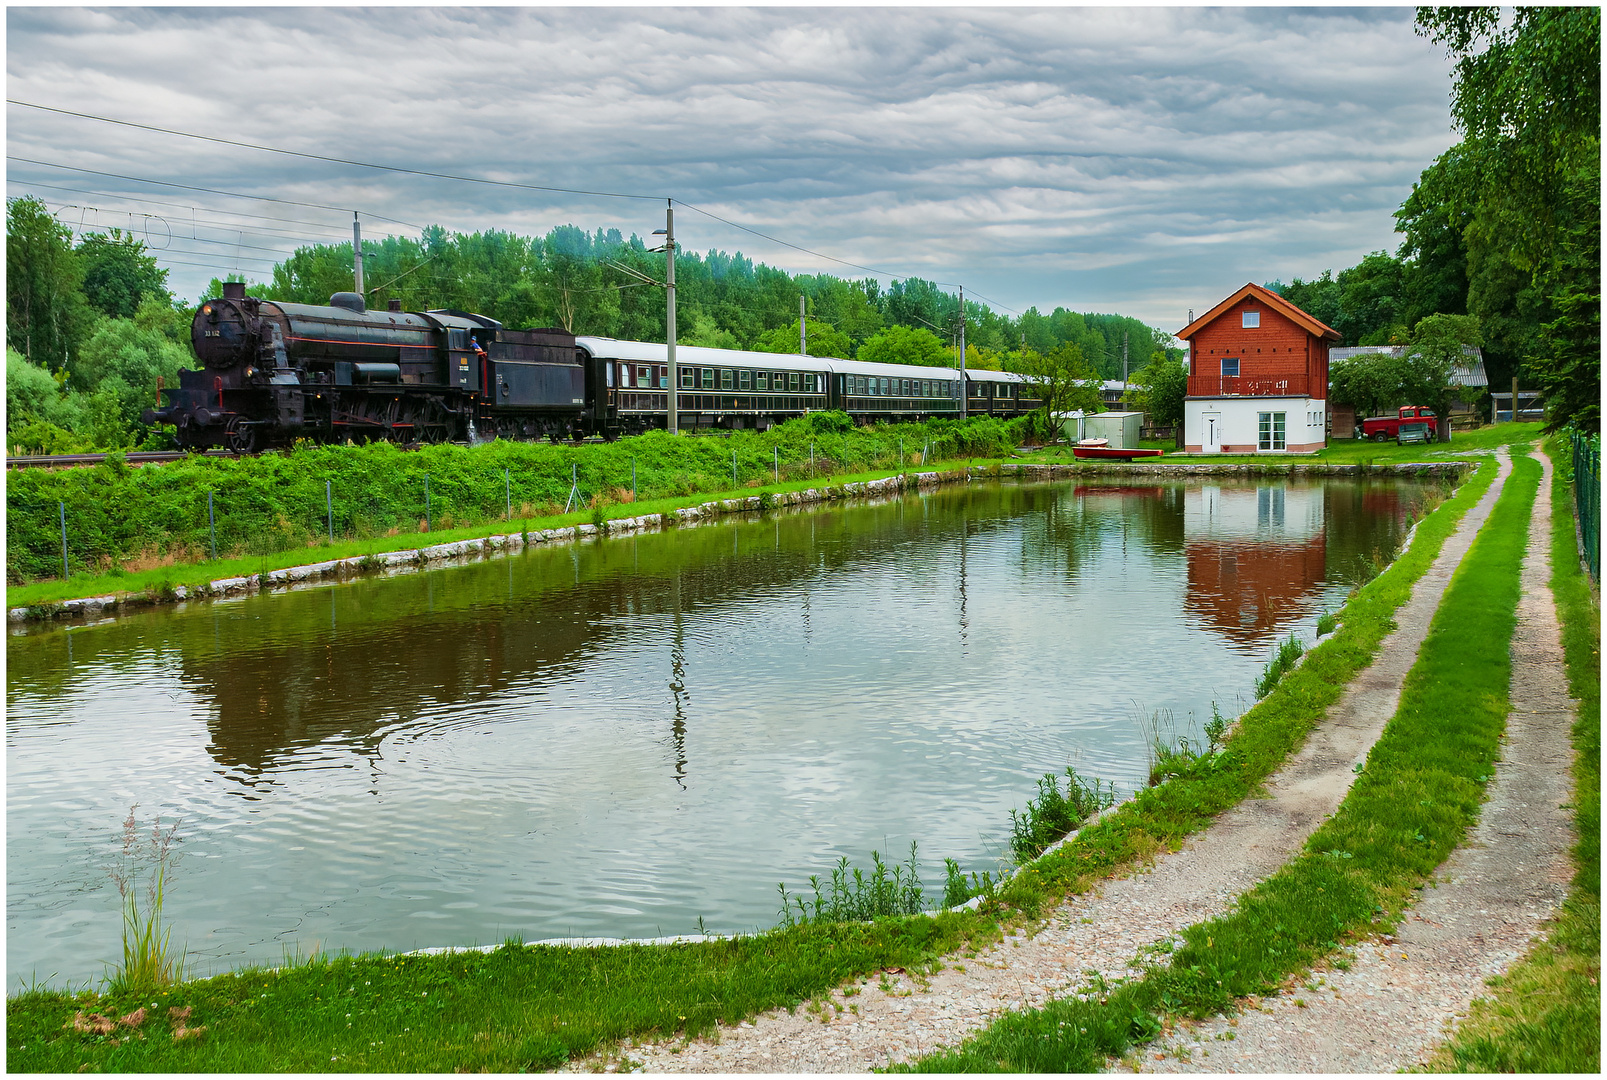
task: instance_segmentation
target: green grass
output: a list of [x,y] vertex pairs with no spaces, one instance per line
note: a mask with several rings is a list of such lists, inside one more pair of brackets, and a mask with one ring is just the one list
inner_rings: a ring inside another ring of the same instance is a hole
[[844,413],[815,413],[763,432],[741,431],[722,436],[679,437],[660,432],[573,447],[497,440],[472,446],[439,445],[408,452],[386,443],[355,445],[301,445],[248,458],[200,457],[134,468],[116,454],[89,468],[23,469],[9,475],[6,490],[6,584],[24,585],[62,575],[63,508],[70,567],[77,574],[205,561],[215,552],[224,557],[271,555],[321,545],[333,530],[336,540],[361,540],[424,530],[432,533],[640,501],[756,489],[767,482],[821,479],[828,475],[915,468],[917,457],[949,462],[969,456],[998,459],[1013,451],[1021,424],[988,417],[857,428]]
[[1115,803],[1114,786],[1102,784],[1098,778],[1089,779],[1079,776],[1073,767],[1065,769],[1066,790],[1062,793],[1057,774],[1048,773],[1038,781],[1038,796],[1028,801],[1024,811],[1011,811],[1012,835],[1010,845],[1011,853],[1018,864],[1024,864],[1040,855],[1047,846],[1081,826],[1086,820]]
[[[42,607],[89,596],[141,594],[158,597],[171,594],[178,586],[193,590],[214,580],[267,573],[273,570],[319,562],[383,554],[496,535],[558,529],[595,522],[598,509],[607,521],[650,514],[670,514],[679,509],[708,502],[847,485],[899,474],[897,469],[872,469],[730,489],[712,489],[686,495],[606,504],[569,513],[492,521],[465,527],[403,532],[360,539],[322,540],[314,544],[266,554],[180,563],[137,571],[114,570],[96,574],[80,574],[7,587],[7,607]],[[997,465],[997,460],[976,458],[917,466],[923,472],[956,470],[972,465]]]
[[[917,968],[939,953],[960,947],[981,921],[969,913],[936,918],[799,926],[734,941],[590,949],[517,946],[448,956],[317,959],[277,971],[249,970],[142,994],[25,992],[7,1003],[7,1063],[10,1071],[314,1072],[337,1071],[423,1072],[548,1069],[628,1035],[697,1035],[773,1007],[793,1007],[849,978],[885,967]],[[121,1026],[108,1035],[71,1030],[76,1013],[122,1017],[143,1006],[148,1017],[137,1032]],[[202,1035],[175,1041],[168,1009],[190,1009],[186,1025],[207,1028]]]
[[[1229,1009],[1244,995],[1266,993],[1341,943],[1394,925],[1409,895],[1458,844],[1477,815],[1504,729],[1510,671],[1508,645],[1513,627],[1529,512],[1541,469],[1535,460],[1521,457],[1485,527],[1454,576],[1402,692],[1401,704],[1341,808],[1310,838],[1302,855],[1240,898],[1232,913],[1186,929],[1167,966],[1149,966],[1141,978],[1115,987],[1095,986],[1041,1009],[1009,1014],[960,1047],[920,1059],[912,1071],[1093,1071],[1161,1032],[1161,1014],[1202,1016]],[[1330,645],[1341,645],[1369,615],[1347,609],[1343,627],[1251,714],[1224,752],[1229,758],[1246,749],[1240,743],[1274,727],[1256,712],[1305,696],[1298,684],[1322,666]],[[1155,803],[1205,785],[1173,782],[1146,793]],[[1381,592],[1398,587],[1392,569],[1371,584]],[[1196,759],[1211,771],[1211,758]]]
[[1256,700],[1266,697],[1288,671],[1293,670],[1305,651],[1305,645],[1292,634],[1289,639],[1279,644],[1275,650],[1272,658],[1266,666],[1257,681],[1255,689]]
[[[1600,992],[1601,890],[1600,843],[1600,612],[1578,558],[1571,487],[1560,469],[1554,473],[1552,496],[1552,589],[1559,613],[1570,694],[1580,702],[1573,730],[1574,815],[1577,838],[1572,853],[1575,873],[1567,899],[1544,940],[1494,985],[1494,996],[1476,1003],[1471,1015],[1430,1066],[1436,1071],[1570,1073],[1591,1074],[1600,1072],[1601,996]],[[1549,448],[1554,463],[1565,458],[1567,447],[1556,439]]]

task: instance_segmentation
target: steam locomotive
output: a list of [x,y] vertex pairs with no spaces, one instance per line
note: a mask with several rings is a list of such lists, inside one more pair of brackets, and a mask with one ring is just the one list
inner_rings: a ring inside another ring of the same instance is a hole
[[[664,344],[576,336],[560,329],[510,330],[494,319],[455,310],[405,312],[392,300],[385,311],[369,311],[358,293],[335,293],[326,307],[248,298],[241,283],[226,283],[223,297],[202,303],[192,323],[192,344],[202,370],[181,370],[177,387],[163,388],[163,407],[144,412],[145,422],[174,425],[176,441],[184,448],[222,446],[243,454],[305,438],[322,442],[387,440],[405,445],[486,438],[528,439],[600,436],[606,439],[666,426],[669,392],[668,356]],[[1017,416],[1039,406],[1032,383],[1012,373],[880,364],[804,356],[678,346],[678,426],[684,430],[763,428],[812,411],[839,408],[863,422],[959,416],[963,392],[969,414]]]

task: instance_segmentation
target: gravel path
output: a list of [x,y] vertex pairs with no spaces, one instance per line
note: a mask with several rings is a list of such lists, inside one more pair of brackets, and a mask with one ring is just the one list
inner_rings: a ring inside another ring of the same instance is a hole
[[1407,914],[1395,937],[1347,948],[1350,971],[1325,970],[1302,988],[1261,1001],[1258,1008],[1233,1019],[1215,1018],[1161,1041],[1146,1056],[1146,1071],[1379,1073],[1421,1064],[1444,1040],[1454,1022],[1462,1019],[1490,976],[1500,974],[1527,951],[1543,920],[1552,916],[1565,898],[1572,871],[1567,849],[1574,839],[1570,818],[1572,749],[1569,734],[1576,708],[1568,695],[1556,608],[1550,590],[1550,460],[1540,456],[1546,472],[1533,510],[1513,647],[1512,705],[1502,752],[1481,818],[1468,839],[1438,870],[1435,882]]
[[[1396,616],[1398,629],[1384,639],[1376,663],[1356,678],[1300,752],[1266,784],[1269,798],[1247,800],[1175,852],[1127,878],[1112,879],[1061,906],[1031,937],[1020,932],[974,958],[950,957],[948,967],[924,981],[897,973],[831,994],[823,1008],[774,1011],[708,1038],[622,1046],[621,1053],[647,1071],[721,1072],[863,1072],[961,1042],[1003,1011],[1039,1005],[1082,984],[1095,972],[1111,980],[1132,974],[1131,963],[1149,946],[1174,936],[1184,927],[1225,912],[1235,897],[1286,862],[1347,793],[1355,762],[1362,760],[1397,706],[1401,681],[1413,662],[1445,585],[1493,505],[1511,466],[1503,455],[1499,479],[1465,518]],[[570,1063],[569,1071],[618,1068],[617,1059],[591,1058]]]

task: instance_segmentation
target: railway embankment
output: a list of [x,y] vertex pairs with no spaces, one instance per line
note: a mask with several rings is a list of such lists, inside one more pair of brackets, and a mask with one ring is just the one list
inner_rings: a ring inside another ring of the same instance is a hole
[[522,550],[529,546],[562,543],[697,525],[731,514],[781,511],[848,499],[884,498],[908,491],[988,479],[1051,481],[1082,477],[1177,481],[1213,477],[1248,479],[1268,476],[1437,479],[1455,482],[1471,467],[1463,461],[1409,462],[1379,465],[1294,461],[1270,463],[1019,463],[999,460],[980,465],[921,471],[900,471],[863,480],[827,480],[807,487],[767,487],[754,494],[700,501],[649,513],[624,516],[630,504],[617,504],[593,515],[593,521],[550,527],[500,531],[438,543],[388,547],[381,539],[370,543],[364,553],[262,570],[252,573],[195,579],[196,566],[189,567],[190,582],[164,582],[155,588],[108,592],[8,606],[8,619],[12,624],[63,618],[98,618],[115,611],[240,595],[265,589],[286,588],[374,573],[403,572]]

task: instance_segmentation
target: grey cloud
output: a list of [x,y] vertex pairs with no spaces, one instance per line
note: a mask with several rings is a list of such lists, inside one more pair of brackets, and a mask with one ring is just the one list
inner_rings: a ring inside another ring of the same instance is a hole
[[[537,184],[671,196],[844,260],[966,283],[1011,308],[1119,309],[1168,327],[1244,281],[1315,273],[1393,243],[1391,214],[1421,170],[1452,141],[1447,122],[1448,66],[1440,49],[1412,35],[1409,9],[301,9],[10,9],[7,14],[11,97],[316,153]],[[659,206],[448,183],[316,164],[10,108],[7,152],[122,173],[359,209],[422,224],[539,232],[566,222],[646,233],[662,221]],[[798,271],[852,272],[687,213],[676,224],[688,247],[733,250]],[[62,174],[13,164],[10,193]],[[173,282],[191,296],[212,273],[175,266]],[[133,192],[138,186],[97,179],[96,190]],[[327,213],[330,240],[350,227]]]

